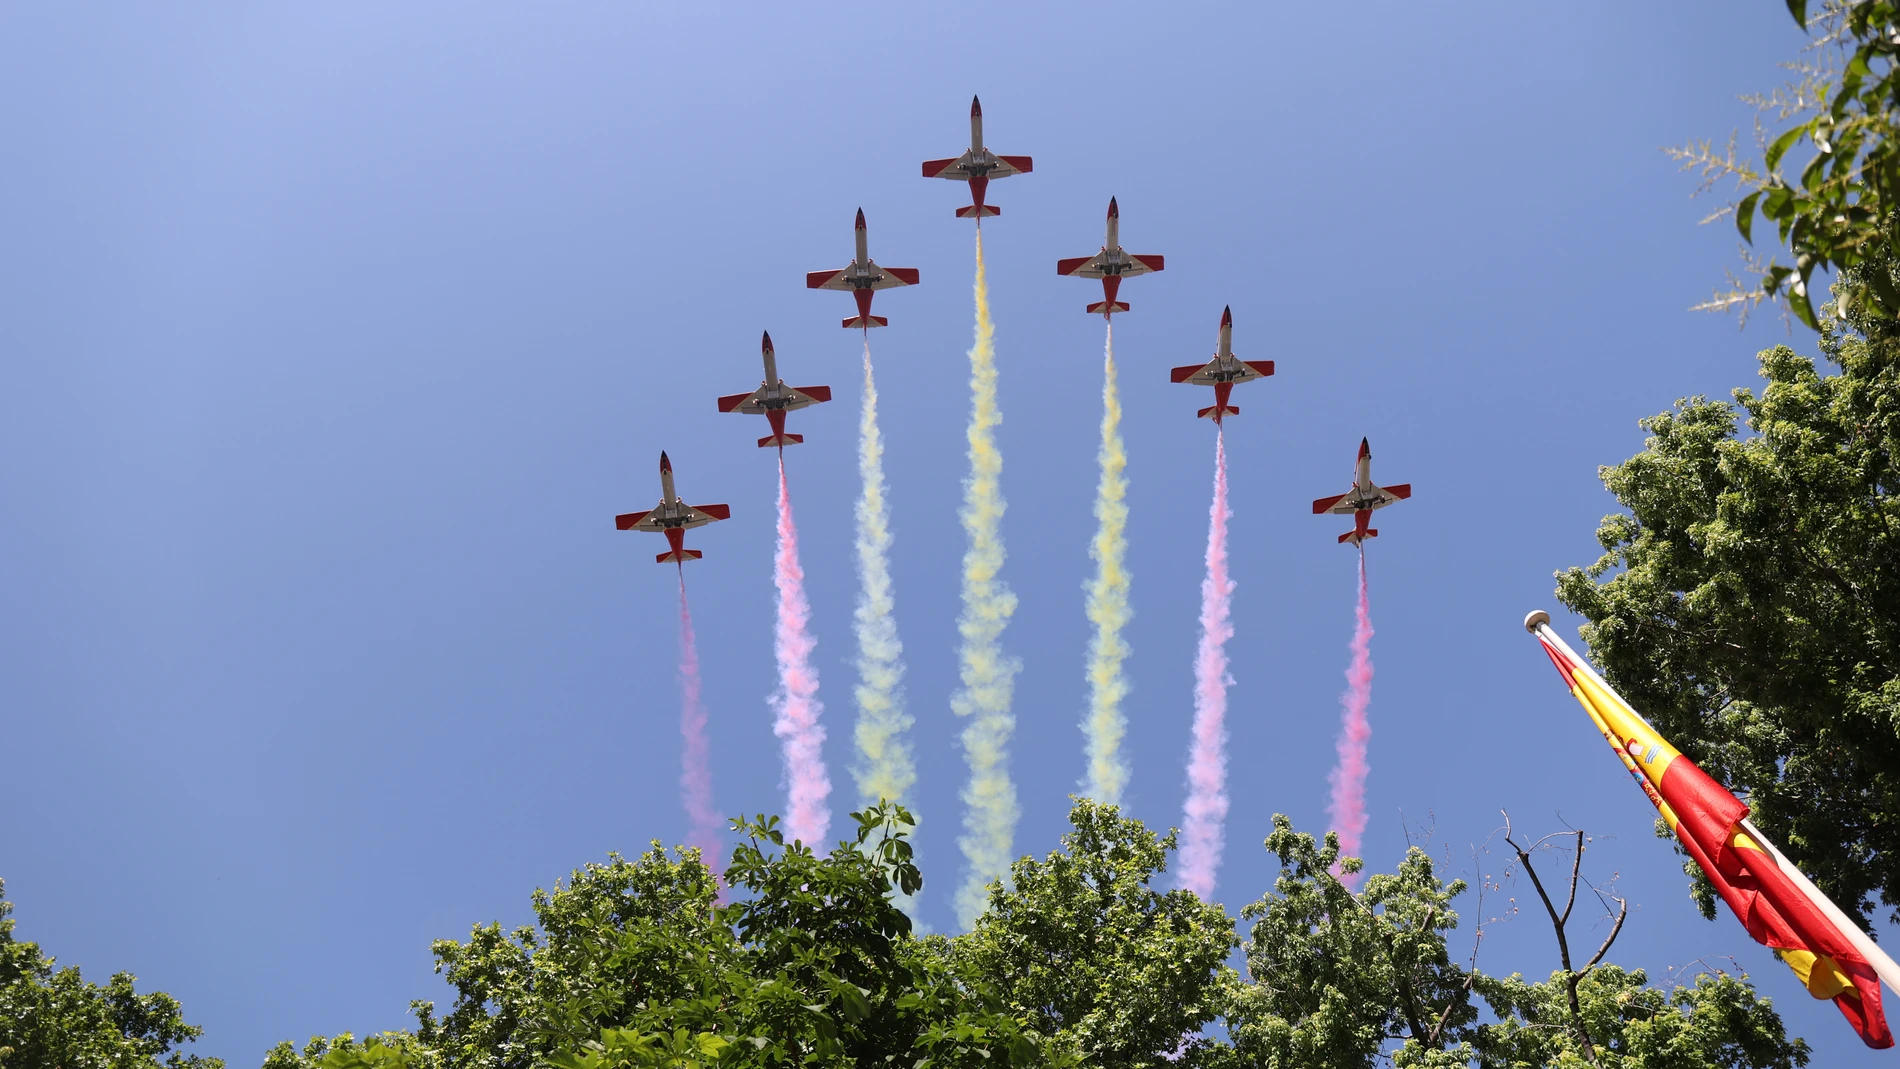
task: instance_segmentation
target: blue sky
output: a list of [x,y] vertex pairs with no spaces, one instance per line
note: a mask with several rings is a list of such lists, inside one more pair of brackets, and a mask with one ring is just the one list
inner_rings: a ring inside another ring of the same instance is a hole
[[[1078,781],[1101,322],[1081,313],[1095,286],[1055,276],[1053,260],[1094,251],[1113,194],[1130,251],[1166,254],[1168,271],[1129,283],[1119,335],[1134,513],[1130,810],[1155,825],[1179,823],[1212,442],[1204,392],[1168,385],[1165,370],[1208,354],[1222,305],[1234,306],[1236,352],[1278,362],[1275,379],[1241,389],[1232,430],[1236,604],[1228,854],[1217,894],[1237,911],[1276,871],[1259,844],[1275,811],[1321,831],[1352,609],[1353,557],[1307,502],[1344,490],[1358,438],[1371,436],[1377,477],[1416,488],[1369,547],[1376,635],[1368,858],[1389,868],[1419,828],[1456,873],[1498,873],[1502,856],[1471,858],[1509,809],[1521,827],[1599,835],[1586,870],[1636,903],[1614,958],[1656,974],[1733,955],[1830,1066],[1873,1063],[1831,1006],[1813,1002],[1732,919],[1699,920],[1652,816],[1518,622],[1553,601],[1551,572],[1595,557],[1594,525],[1613,506],[1595,472],[1641,448],[1637,418],[1754,381],[1754,352],[1789,335],[1771,316],[1748,327],[1688,312],[1733,261],[1736,242],[1657,149],[1749,123],[1737,94],[1769,87],[1802,41],[1778,4],[1290,5],[854,8],[330,4],[306,8],[10,6],[0,13],[0,236],[0,587],[1,871],[27,937],[98,978],[122,968],[181,997],[209,1052],[249,1066],[277,1039],[402,1026],[409,998],[448,998],[430,972],[429,940],[528,918],[528,893],[587,861],[680,837],[673,574],[609,518],[653,503],[656,453],[670,451],[687,498],[732,503],[734,520],[696,533],[690,581],[707,663],[718,805],[733,814],[781,807],[771,716],[771,464],[761,420],[716,415],[712,398],[756,384],[758,332],[771,330],[786,379],[833,385],[839,400],[793,417],[808,443],[791,451],[839,815],[849,806],[857,337],[836,327],[849,299],[803,289],[802,272],[844,264],[859,206],[881,262],[920,268],[923,285],[877,299],[897,596],[919,752],[925,921],[950,926],[961,774],[951,713],[972,258],[957,186],[919,179],[917,162],[961,150],[969,96],[982,94],[991,148],[1036,157],[1036,172],[992,187],[1006,214],[986,229],[1001,369],[1009,582],[1022,601],[1004,643],[1018,657],[1019,853],[1052,849]],[[1557,963],[1548,927],[1526,916],[1488,927],[1480,965],[1541,975]],[[1508,886],[1465,920],[1508,912]]]

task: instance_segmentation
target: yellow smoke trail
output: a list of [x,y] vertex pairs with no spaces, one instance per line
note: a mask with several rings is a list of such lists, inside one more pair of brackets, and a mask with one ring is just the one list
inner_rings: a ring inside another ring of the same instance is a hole
[[855,736],[860,760],[853,770],[861,800],[870,806],[882,799],[904,802],[917,777],[906,735],[914,720],[904,709],[901,684],[905,669],[895,620],[889,552],[892,541],[882,460],[883,448],[877,417],[877,396],[866,329],[863,356],[864,391],[860,422],[859,465],[862,489],[856,508],[856,549],[861,587],[855,613],[859,680],[855,693],[858,709]]
[[1116,375],[1111,320],[1105,344],[1101,441],[1098,457],[1100,472],[1094,511],[1099,526],[1089,551],[1098,568],[1088,587],[1087,614],[1095,629],[1089,651],[1090,706],[1084,726],[1089,762],[1086,796],[1107,804],[1119,804],[1129,773],[1119,754],[1127,723],[1120,706],[1130,687],[1121,667],[1130,650],[1120,634],[1132,615],[1129,598],[1130,578],[1125,568],[1127,511],[1126,456],[1120,432],[1121,412]]
[[1018,815],[1016,794],[1006,766],[1008,745],[1015,725],[1012,713],[1013,679],[1021,665],[1001,652],[999,638],[1016,606],[1016,598],[998,577],[1006,555],[999,528],[1005,509],[1000,483],[1002,460],[992,435],[1001,418],[997,402],[992,324],[980,227],[976,236],[975,303],[975,344],[970,351],[972,410],[968,433],[970,472],[965,484],[961,518],[969,542],[963,562],[960,669],[962,687],[951,701],[954,713],[971,720],[961,736],[971,776],[961,796],[965,803],[964,834],[959,840],[968,868],[955,905],[964,928],[969,929],[986,905],[985,885],[1007,874]]

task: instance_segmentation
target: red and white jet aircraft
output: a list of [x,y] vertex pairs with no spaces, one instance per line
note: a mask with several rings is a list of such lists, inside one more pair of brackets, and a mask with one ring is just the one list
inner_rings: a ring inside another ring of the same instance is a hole
[[981,101],[974,97],[970,114],[971,130],[971,148],[957,158],[927,161],[922,164],[922,177],[969,181],[973,204],[956,210],[957,218],[982,218],[1000,215],[1000,208],[985,204],[984,197],[988,181],[1033,171],[1033,158],[1026,156],[1004,156],[993,154],[983,146]]
[[778,446],[781,450],[785,445],[802,443],[802,435],[785,433],[786,412],[831,400],[831,392],[828,386],[787,387],[779,378],[772,345],[768,332],[762,338],[764,378],[760,387],[755,391],[718,397],[718,411],[767,415],[772,434],[758,440],[758,447]]
[[1092,256],[1058,260],[1057,274],[1085,278],[1099,278],[1103,284],[1104,301],[1088,305],[1086,311],[1091,314],[1100,313],[1106,320],[1115,312],[1129,310],[1129,305],[1116,300],[1120,282],[1123,278],[1164,270],[1164,257],[1160,255],[1134,255],[1126,253],[1119,244],[1119,213],[1116,199],[1112,197],[1107,211],[1106,240],[1100,252]]
[[692,506],[684,504],[676,494],[671,465],[666,453],[662,452],[660,462],[662,498],[653,510],[616,516],[616,528],[623,531],[633,530],[665,533],[671,549],[656,556],[656,562],[682,564],[688,560],[700,559],[703,555],[700,551],[683,548],[683,538],[685,530],[730,518],[730,510],[727,504]]
[[855,259],[845,268],[840,270],[808,272],[807,287],[852,291],[857,303],[858,316],[844,319],[842,325],[846,329],[888,326],[887,318],[870,315],[873,293],[878,290],[919,284],[919,272],[913,268],[882,268],[869,258],[867,248],[867,230],[863,212],[858,209],[855,225]]
[[1273,375],[1275,371],[1274,361],[1245,361],[1235,358],[1231,350],[1232,319],[1230,307],[1224,309],[1219,330],[1217,348],[1212,360],[1206,364],[1177,367],[1171,370],[1171,382],[1213,386],[1215,393],[1215,405],[1198,410],[1197,417],[1211,417],[1219,425],[1224,415],[1238,415],[1239,409],[1228,403],[1233,385]]
[[1378,536],[1378,530],[1367,528],[1373,511],[1411,497],[1410,483],[1384,487],[1377,486],[1370,479],[1370,454],[1368,441],[1362,438],[1356,461],[1353,487],[1348,493],[1313,501],[1314,515],[1333,514],[1352,514],[1355,518],[1355,529],[1337,538],[1339,543],[1351,543],[1362,547],[1364,539]]

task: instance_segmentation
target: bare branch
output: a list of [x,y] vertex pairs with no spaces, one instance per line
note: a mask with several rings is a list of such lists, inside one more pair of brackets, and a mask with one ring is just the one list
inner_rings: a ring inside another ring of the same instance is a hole
[[1616,939],[1627,917],[1628,907],[1626,899],[1612,896],[1619,906],[1619,911],[1609,934],[1578,976],[1579,980],[1600,963]]

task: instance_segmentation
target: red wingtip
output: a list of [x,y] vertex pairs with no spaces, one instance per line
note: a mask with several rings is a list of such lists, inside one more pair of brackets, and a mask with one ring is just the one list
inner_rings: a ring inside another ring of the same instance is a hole
[[970,114],[973,117],[980,117],[982,113],[979,98],[974,95]]
[[1112,197],[1108,209],[1108,217],[1113,218],[1118,218],[1119,213],[1116,198]]
[[660,469],[664,472],[671,472],[671,468],[670,461],[666,453],[663,450],[660,460]]
[[1224,308],[1221,320],[1221,327],[1226,328],[1231,327],[1232,323],[1231,310],[1230,306]]
[[857,212],[855,224],[855,229],[863,231],[866,227],[864,214],[861,208]]

